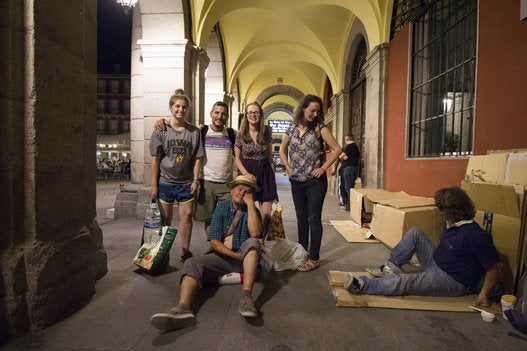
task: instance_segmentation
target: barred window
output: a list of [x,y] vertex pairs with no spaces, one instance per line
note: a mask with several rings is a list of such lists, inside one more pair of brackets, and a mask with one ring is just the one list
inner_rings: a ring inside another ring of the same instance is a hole
[[477,20],[477,0],[438,0],[433,2],[412,21],[411,66],[408,157],[412,158],[423,157],[454,157],[471,155],[473,148],[473,134],[476,58]]

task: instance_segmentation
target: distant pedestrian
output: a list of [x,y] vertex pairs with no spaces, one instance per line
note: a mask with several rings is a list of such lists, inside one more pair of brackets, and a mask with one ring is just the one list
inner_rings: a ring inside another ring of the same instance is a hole
[[341,174],[340,193],[343,205],[341,206],[343,210],[348,211],[350,210],[350,189],[355,187],[355,181],[358,175],[360,158],[360,152],[352,134],[345,135],[345,142],[346,144],[343,151],[339,157],[341,165],[340,170]]

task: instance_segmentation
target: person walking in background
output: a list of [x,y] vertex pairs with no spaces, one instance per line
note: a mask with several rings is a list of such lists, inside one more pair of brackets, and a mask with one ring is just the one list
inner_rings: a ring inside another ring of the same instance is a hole
[[245,107],[245,115],[242,121],[239,132],[236,137],[235,148],[235,154],[236,164],[240,173],[254,178],[262,190],[255,196],[255,200],[259,202],[263,223],[263,239],[267,234],[270,221],[273,201],[278,199],[275,174],[275,165],[272,150],[272,132],[270,128],[264,124],[263,108],[256,102],[252,102]]
[[178,201],[179,226],[179,232],[181,236],[182,248],[181,261],[193,256],[190,250],[190,244],[193,222],[193,201],[198,189],[201,160],[205,155],[199,128],[186,121],[187,112],[191,102],[182,89],[178,89],[169,99],[169,109],[172,115],[165,131],[154,129],[151,138],[149,147],[151,155],[151,177],[150,196],[154,198],[159,197],[161,203],[166,216],[166,222],[170,227],[173,216],[173,202]]
[[340,207],[346,211],[350,211],[350,189],[355,187],[355,181],[358,175],[359,170],[360,152],[352,134],[345,135],[345,142],[346,144],[343,151],[339,157],[341,164],[341,175],[340,190],[343,205]]
[[[294,112],[292,124],[283,136],[280,148],[280,158],[285,166],[290,181],[293,200],[297,219],[298,241],[309,253],[309,258],[306,263],[298,267],[298,271],[307,272],[319,267],[319,254],[323,231],[321,218],[323,205],[328,186],[326,172],[338,158],[342,151],[340,146],[324,123],[323,105],[321,99],[314,95],[306,95],[299,103]],[[332,151],[330,158],[326,161],[324,142]]]

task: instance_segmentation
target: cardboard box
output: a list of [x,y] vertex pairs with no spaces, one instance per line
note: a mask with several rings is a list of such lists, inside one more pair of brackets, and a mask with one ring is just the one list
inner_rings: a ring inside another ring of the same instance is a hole
[[527,185],[527,153],[523,152],[518,153],[502,152],[496,152],[486,155],[470,156],[466,169],[465,180],[471,182],[479,182],[503,184],[514,184]]
[[503,275],[502,279],[504,287],[504,294],[514,294],[516,287],[516,283],[519,272],[520,265],[519,263],[520,253],[519,249],[520,245],[521,231],[521,219],[496,213],[480,211],[478,210],[475,217],[475,221],[492,235],[494,244],[500,255],[501,260],[503,264]]
[[505,184],[516,184],[527,185],[527,153],[514,153],[509,155],[508,161],[506,165],[505,174]]
[[473,202],[476,210],[486,211],[513,217],[516,218],[520,218],[520,200],[517,191],[518,188],[511,185],[499,184],[481,183],[461,182],[461,188],[466,192]]
[[492,153],[494,154],[471,156],[468,162],[465,176],[465,180],[472,182],[505,183],[505,169],[509,153]]
[[[521,272],[522,262],[523,235],[522,222],[525,215],[522,211],[525,191],[525,187],[521,185],[491,184],[483,183],[469,183],[463,182],[460,187],[465,190],[474,203],[477,213],[475,219],[478,224],[484,229],[491,233],[495,245],[501,256],[504,265],[503,280],[506,293],[514,293],[517,289],[517,282]],[[484,221],[490,218],[489,223]]]
[[373,210],[373,216],[370,229],[375,238],[380,240],[389,247],[392,248],[399,242],[407,231],[413,227],[418,227],[430,238],[434,245],[438,244],[440,235],[445,224],[444,217],[439,214],[439,209],[435,206],[430,206],[434,204],[434,199],[412,196],[406,198],[402,198],[389,200],[385,200],[376,204]]
[[362,189],[350,188],[350,215],[353,221],[359,224],[362,224],[362,218],[372,214],[374,204],[380,201],[397,198],[406,197],[411,196],[403,192],[392,192],[381,189]]

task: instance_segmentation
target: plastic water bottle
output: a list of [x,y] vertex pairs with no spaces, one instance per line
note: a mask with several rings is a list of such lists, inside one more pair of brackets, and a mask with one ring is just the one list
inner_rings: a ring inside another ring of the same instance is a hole
[[153,247],[158,242],[160,238],[161,222],[161,214],[158,207],[156,202],[152,202],[147,210],[146,210],[144,226],[144,243],[150,243]]

